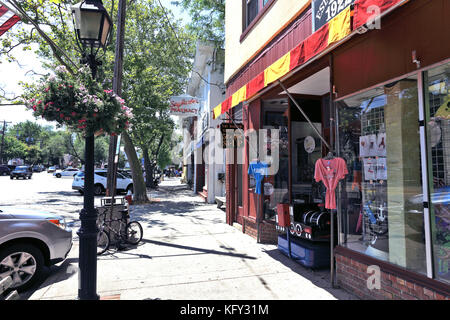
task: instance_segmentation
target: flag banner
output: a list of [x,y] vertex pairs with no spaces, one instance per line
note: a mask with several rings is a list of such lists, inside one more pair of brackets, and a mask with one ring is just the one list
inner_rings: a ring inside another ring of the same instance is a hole
[[228,110],[232,108],[231,107],[232,98],[230,95],[230,97],[226,99],[226,100],[222,102],[221,106],[222,108],[221,112],[224,113],[228,111]]
[[328,45],[338,41],[344,38],[351,33],[351,12],[350,7],[347,7],[333,19],[329,23],[329,30]]
[[247,85],[247,96],[246,98],[247,100],[253,96],[263,88],[264,88],[264,71],[263,71],[250,81]]
[[1,36],[19,21],[20,21],[20,17],[7,7],[0,3],[0,36]]
[[328,46],[329,28],[328,24],[326,24],[306,39],[304,40],[305,62],[306,62],[316,55],[322,51]]
[[[213,110],[215,119],[221,114],[227,111],[242,101],[248,100],[254,96],[261,90],[267,86],[285,75],[295,68],[302,65],[322,52],[331,45],[347,37],[355,29],[367,22],[367,20],[373,17],[373,13],[370,9],[371,5],[381,8],[381,13],[387,10],[400,2],[409,0],[354,0],[354,4],[354,8],[350,5],[353,0],[341,0],[342,8],[333,13],[320,28],[290,51],[277,60],[231,96],[221,104],[221,109],[217,107]],[[314,3],[322,4],[316,8],[324,14],[327,13],[328,8],[333,8],[332,2],[313,0]],[[243,95],[247,96],[243,99]]]
[[284,75],[289,72],[290,62],[290,52],[289,52],[283,56],[267,68],[265,69],[264,74],[264,85],[266,86],[271,83],[282,77]]
[[402,1],[403,0],[355,0],[354,6],[353,25],[353,29],[356,29],[363,25],[373,18],[376,13],[372,8],[379,8],[378,15],[384,12],[391,7]]
[[291,70],[300,65],[304,63],[305,59],[304,43],[302,42],[293,49],[291,50],[290,55],[291,53],[290,62],[290,70]]
[[241,102],[246,100],[246,87],[245,85],[242,87],[236,92],[232,95],[232,103],[231,107],[233,107],[237,105]]
[[221,104],[220,104],[214,108],[213,111],[213,119],[217,119],[221,114],[222,113],[221,110]]

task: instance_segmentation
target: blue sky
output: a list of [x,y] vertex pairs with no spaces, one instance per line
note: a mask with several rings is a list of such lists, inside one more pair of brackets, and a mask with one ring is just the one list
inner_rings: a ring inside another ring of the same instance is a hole
[[[31,73],[25,74],[31,69],[39,73],[47,73],[41,68],[41,63],[34,54],[33,51],[28,51],[24,52],[20,48],[16,48],[14,53],[20,62],[21,67],[16,63],[11,63],[5,62],[0,64],[0,86],[8,92],[10,96],[16,96],[21,94],[22,90],[19,84],[21,80],[28,82],[34,81]],[[37,120],[32,116],[32,112],[21,106],[0,106],[0,121],[6,120],[15,123],[28,120],[37,122],[43,125],[54,125],[50,123],[43,120]],[[171,4],[172,0],[160,0],[162,5],[172,11],[177,19],[182,19],[185,23],[189,21],[189,17],[185,11]]]

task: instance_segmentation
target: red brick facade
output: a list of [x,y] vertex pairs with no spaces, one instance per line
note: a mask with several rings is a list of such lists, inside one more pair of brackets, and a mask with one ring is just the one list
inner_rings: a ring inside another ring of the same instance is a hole
[[[277,244],[278,240],[278,236],[275,223],[270,221],[262,221],[260,224],[260,242],[267,244]],[[243,224],[242,229],[244,233],[249,235],[257,240],[257,223],[255,219],[251,217],[243,217]]]
[[429,288],[414,282],[410,279],[406,280],[404,277],[387,272],[380,267],[380,289],[369,289],[367,285],[367,281],[370,275],[367,271],[369,265],[355,260],[340,254],[336,254],[336,274],[338,285],[341,287],[363,299],[376,300],[450,300],[450,293],[439,290]]

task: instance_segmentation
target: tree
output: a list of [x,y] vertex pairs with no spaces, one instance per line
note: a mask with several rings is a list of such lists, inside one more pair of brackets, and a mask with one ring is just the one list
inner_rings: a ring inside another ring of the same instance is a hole
[[[145,145],[150,141],[132,141],[138,137],[149,136],[156,127],[138,127],[153,115],[161,121],[168,119],[162,116],[168,107],[168,98],[172,95],[178,95],[183,92],[193,56],[193,37],[173,17],[170,11],[164,9],[158,4],[159,0],[136,0],[129,3],[127,10],[124,60],[123,97],[136,115],[132,122],[133,127],[122,135],[126,154],[133,173],[135,201],[143,201],[147,199],[145,185],[140,164],[135,147]],[[51,72],[59,65],[65,65],[69,73],[76,73],[78,66],[72,61],[79,61],[81,51],[74,36],[70,6],[77,1],[61,0],[57,1],[25,0],[20,2],[14,1],[27,15],[15,28],[10,30],[1,40],[3,45],[0,51],[0,56],[10,61],[15,61],[14,49],[21,47],[25,50],[31,50],[31,44],[38,44],[37,55],[42,58],[43,66]],[[99,57],[103,67],[99,69],[98,78],[104,87],[111,87],[112,83],[115,37],[111,37],[111,42],[105,52]],[[111,14],[115,24],[118,1],[106,0],[102,2]],[[165,138],[159,150],[164,150]],[[24,83],[25,88],[32,86]],[[42,34],[44,29],[48,36]]]
[[181,0],[177,1],[172,1],[172,3],[187,9],[191,17],[191,21],[188,26],[188,30],[193,33],[198,40],[206,42],[211,41],[215,43],[218,48],[223,47],[225,36],[225,29],[224,25],[225,17],[225,0]]

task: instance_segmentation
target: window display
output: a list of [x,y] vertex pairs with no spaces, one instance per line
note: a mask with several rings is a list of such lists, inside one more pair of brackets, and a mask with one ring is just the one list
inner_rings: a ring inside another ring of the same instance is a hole
[[419,130],[419,114],[417,80],[415,76],[378,87],[337,102],[338,122],[338,146],[339,156],[345,159],[349,173],[343,181],[339,197],[341,225],[340,243],[348,248],[420,273],[426,273],[425,244],[423,220],[423,203],[413,201],[417,195],[422,195],[421,160]]
[[428,145],[429,149],[428,151],[432,177],[430,189],[430,211],[434,225],[433,229],[434,265],[436,278],[449,283],[450,281],[450,172],[450,68],[450,64],[445,64],[427,72],[425,78],[426,105]]

